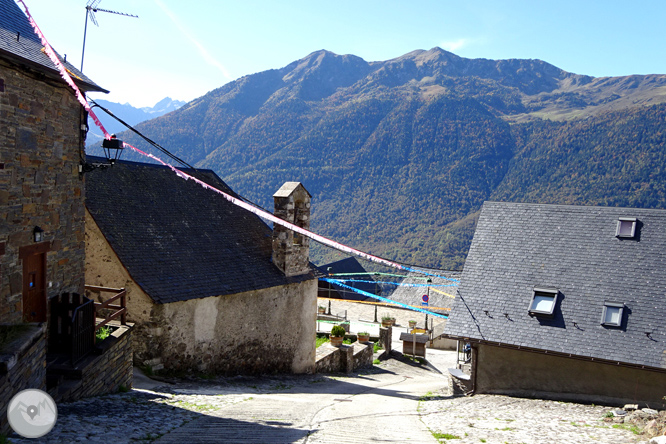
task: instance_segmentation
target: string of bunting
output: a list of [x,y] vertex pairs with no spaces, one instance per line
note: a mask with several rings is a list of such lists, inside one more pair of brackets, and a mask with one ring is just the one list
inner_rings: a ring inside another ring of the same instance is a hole
[[89,105],[86,99],[72,79],[70,75],[70,71],[66,68],[49,43],[28,10],[27,5],[21,0],[17,0],[23,7],[27,17],[34,31],[40,39],[43,46],[43,51],[50,59],[58,69],[61,76],[65,81],[74,91],[76,98],[88,113],[94,122],[104,134],[106,139],[110,139],[110,136]]
[[[391,303],[383,302],[379,302],[363,300],[363,301],[348,299],[342,299],[334,297],[330,297],[318,296],[318,300],[324,301],[328,300],[336,302],[348,302],[358,304],[363,304],[380,306],[390,308]],[[449,311],[452,309],[449,307],[442,307],[432,306],[428,305],[429,310],[440,310]],[[411,305],[411,307],[418,307],[415,305]]]
[[433,288],[431,289],[436,292],[447,296],[451,298],[455,298],[455,296],[437,289]]
[[351,290],[363,295],[369,297],[393,304],[413,311],[417,311],[437,317],[448,318],[448,315],[444,315],[416,307],[393,300],[380,296],[361,290],[355,288],[347,285],[338,280],[327,278],[320,278],[323,280]]
[[[405,275],[388,273],[378,272],[360,272],[356,273],[331,273],[327,275],[336,277],[341,276],[352,276],[371,275],[375,275],[404,278],[411,279],[417,279],[424,280],[429,279],[424,277],[418,277]],[[458,279],[450,278],[442,276],[437,276],[438,278],[442,278],[450,281],[458,283],[459,281]]]
[[[360,257],[370,261],[398,269],[446,279],[448,278],[381,258],[344,245],[309,231],[276,217],[272,214],[246,203],[182,171],[151,154],[146,153],[139,149],[127,143],[123,143],[124,148],[129,148],[136,152],[152,159],[171,169],[177,176],[187,180],[192,180],[206,189],[216,192],[232,203],[251,212],[256,215],[307,237],[322,244],[346,253]],[[16,0],[22,5],[31,25],[43,44],[46,53],[57,68],[65,82],[73,89],[78,100],[101,131],[106,139],[110,139],[111,137],[87,102],[84,96],[72,79],[66,68],[48,42],[46,38],[29,12],[27,5],[21,0]]]
[[347,283],[361,283],[380,284],[393,285],[407,287],[450,287],[458,285],[456,284],[430,284],[408,283],[397,282],[383,281],[363,280],[353,279],[339,279],[339,281]]

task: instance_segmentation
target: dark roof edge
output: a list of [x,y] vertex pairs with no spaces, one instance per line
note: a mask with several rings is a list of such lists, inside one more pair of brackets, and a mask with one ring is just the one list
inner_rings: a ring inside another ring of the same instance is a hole
[[656,372],[661,373],[666,373],[666,368],[662,368],[605,359],[578,355],[562,352],[558,352],[528,347],[519,346],[511,344],[472,338],[448,334],[442,334],[440,337],[487,345],[539,354],[543,354],[566,358],[600,363],[608,365],[624,367]]
[[[41,64],[19,56],[14,53],[0,49],[0,55],[4,58],[27,66],[41,73],[48,75],[51,79],[61,81],[65,87],[69,88],[69,87],[62,77],[57,69],[53,68],[49,68]],[[107,94],[111,92],[94,83],[87,82],[77,79],[76,77],[70,76],[72,79],[79,87],[84,86],[84,92],[99,92]]]
[[577,209],[588,209],[592,208],[606,211],[610,211],[614,209],[621,210],[629,210],[663,212],[666,216],[666,209],[656,208],[645,208],[613,206],[587,205],[557,204],[536,203],[528,202],[518,202],[496,201],[484,201],[484,204],[496,204],[510,206],[517,206],[546,207],[555,207]]

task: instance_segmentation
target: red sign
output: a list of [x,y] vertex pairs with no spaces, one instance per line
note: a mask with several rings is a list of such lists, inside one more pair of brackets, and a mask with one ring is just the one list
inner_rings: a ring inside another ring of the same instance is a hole
[[429,296],[427,295],[423,295],[422,298],[423,302],[428,302],[429,300]]

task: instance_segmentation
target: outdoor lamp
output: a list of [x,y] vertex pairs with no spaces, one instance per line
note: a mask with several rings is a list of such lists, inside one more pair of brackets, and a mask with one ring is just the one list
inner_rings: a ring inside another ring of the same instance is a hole
[[82,161],[79,167],[79,173],[81,174],[92,171],[99,168],[104,169],[114,165],[115,163],[120,157],[124,148],[122,140],[118,139],[115,134],[111,134],[110,139],[103,139],[102,146],[103,150],[108,163],[91,163]]
[[33,231],[34,242],[42,242],[43,240],[43,238],[44,230],[39,227],[40,226],[35,226],[34,230]]
[[124,147],[122,140],[118,139],[115,134],[112,134],[110,139],[103,139],[102,145],[105,155],[111,166],[119,159]]

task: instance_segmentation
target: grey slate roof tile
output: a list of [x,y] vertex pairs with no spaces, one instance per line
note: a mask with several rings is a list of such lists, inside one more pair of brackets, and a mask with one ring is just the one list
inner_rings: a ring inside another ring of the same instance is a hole
[[[666,348],[666,210],[601,207],[588,207],[486,202],[483,207],[462,276],[460,288],[445,333],[452,335],[627,363],[662,368],[666,368],[663,356]],[[528,316],[534,286],[551,286],[559,289],[558,307],[554,321]],[[607,328],[600,324],[604,301],[625,303],[624,326],[620,329]],[[615,237],[617,219],[622,216],[637,217],[641,225],[638,239],[620,239]],[[504,313],[508,313],[511,321],[505,318]],[[651,331],[652,340],[645,335]],[[492,319],[483,311],[488,310]]]
[[[11,58],[18,62],[25,63],[35,68],[52,75],[54,77],[60,78],[59,72],[53,63],[42,49],[42,45],[29,22],[27,17],[14,0],[0,0],[0,55],[6,58]],[[95,83],[71,64],[65,61],[59,56],[60,60],[64,63],[74,81],[84,86],[85,91],[93,91],[108,92]]]
[[[119,161],[112,168],[86,173],[86,206],[109,243],[132,277],[156,303],[167,303],[211,296],[234,294],[300,282],[314,278],[314,273],[288,278],[272,263],[272,231],[260,218],[190,180],[182,180],[167,167],[151,164]],[[233,196],[237,196],[215,173],[209,170],[184,171]],[[90,162],[102,162],[104,159],[88,156]]]

